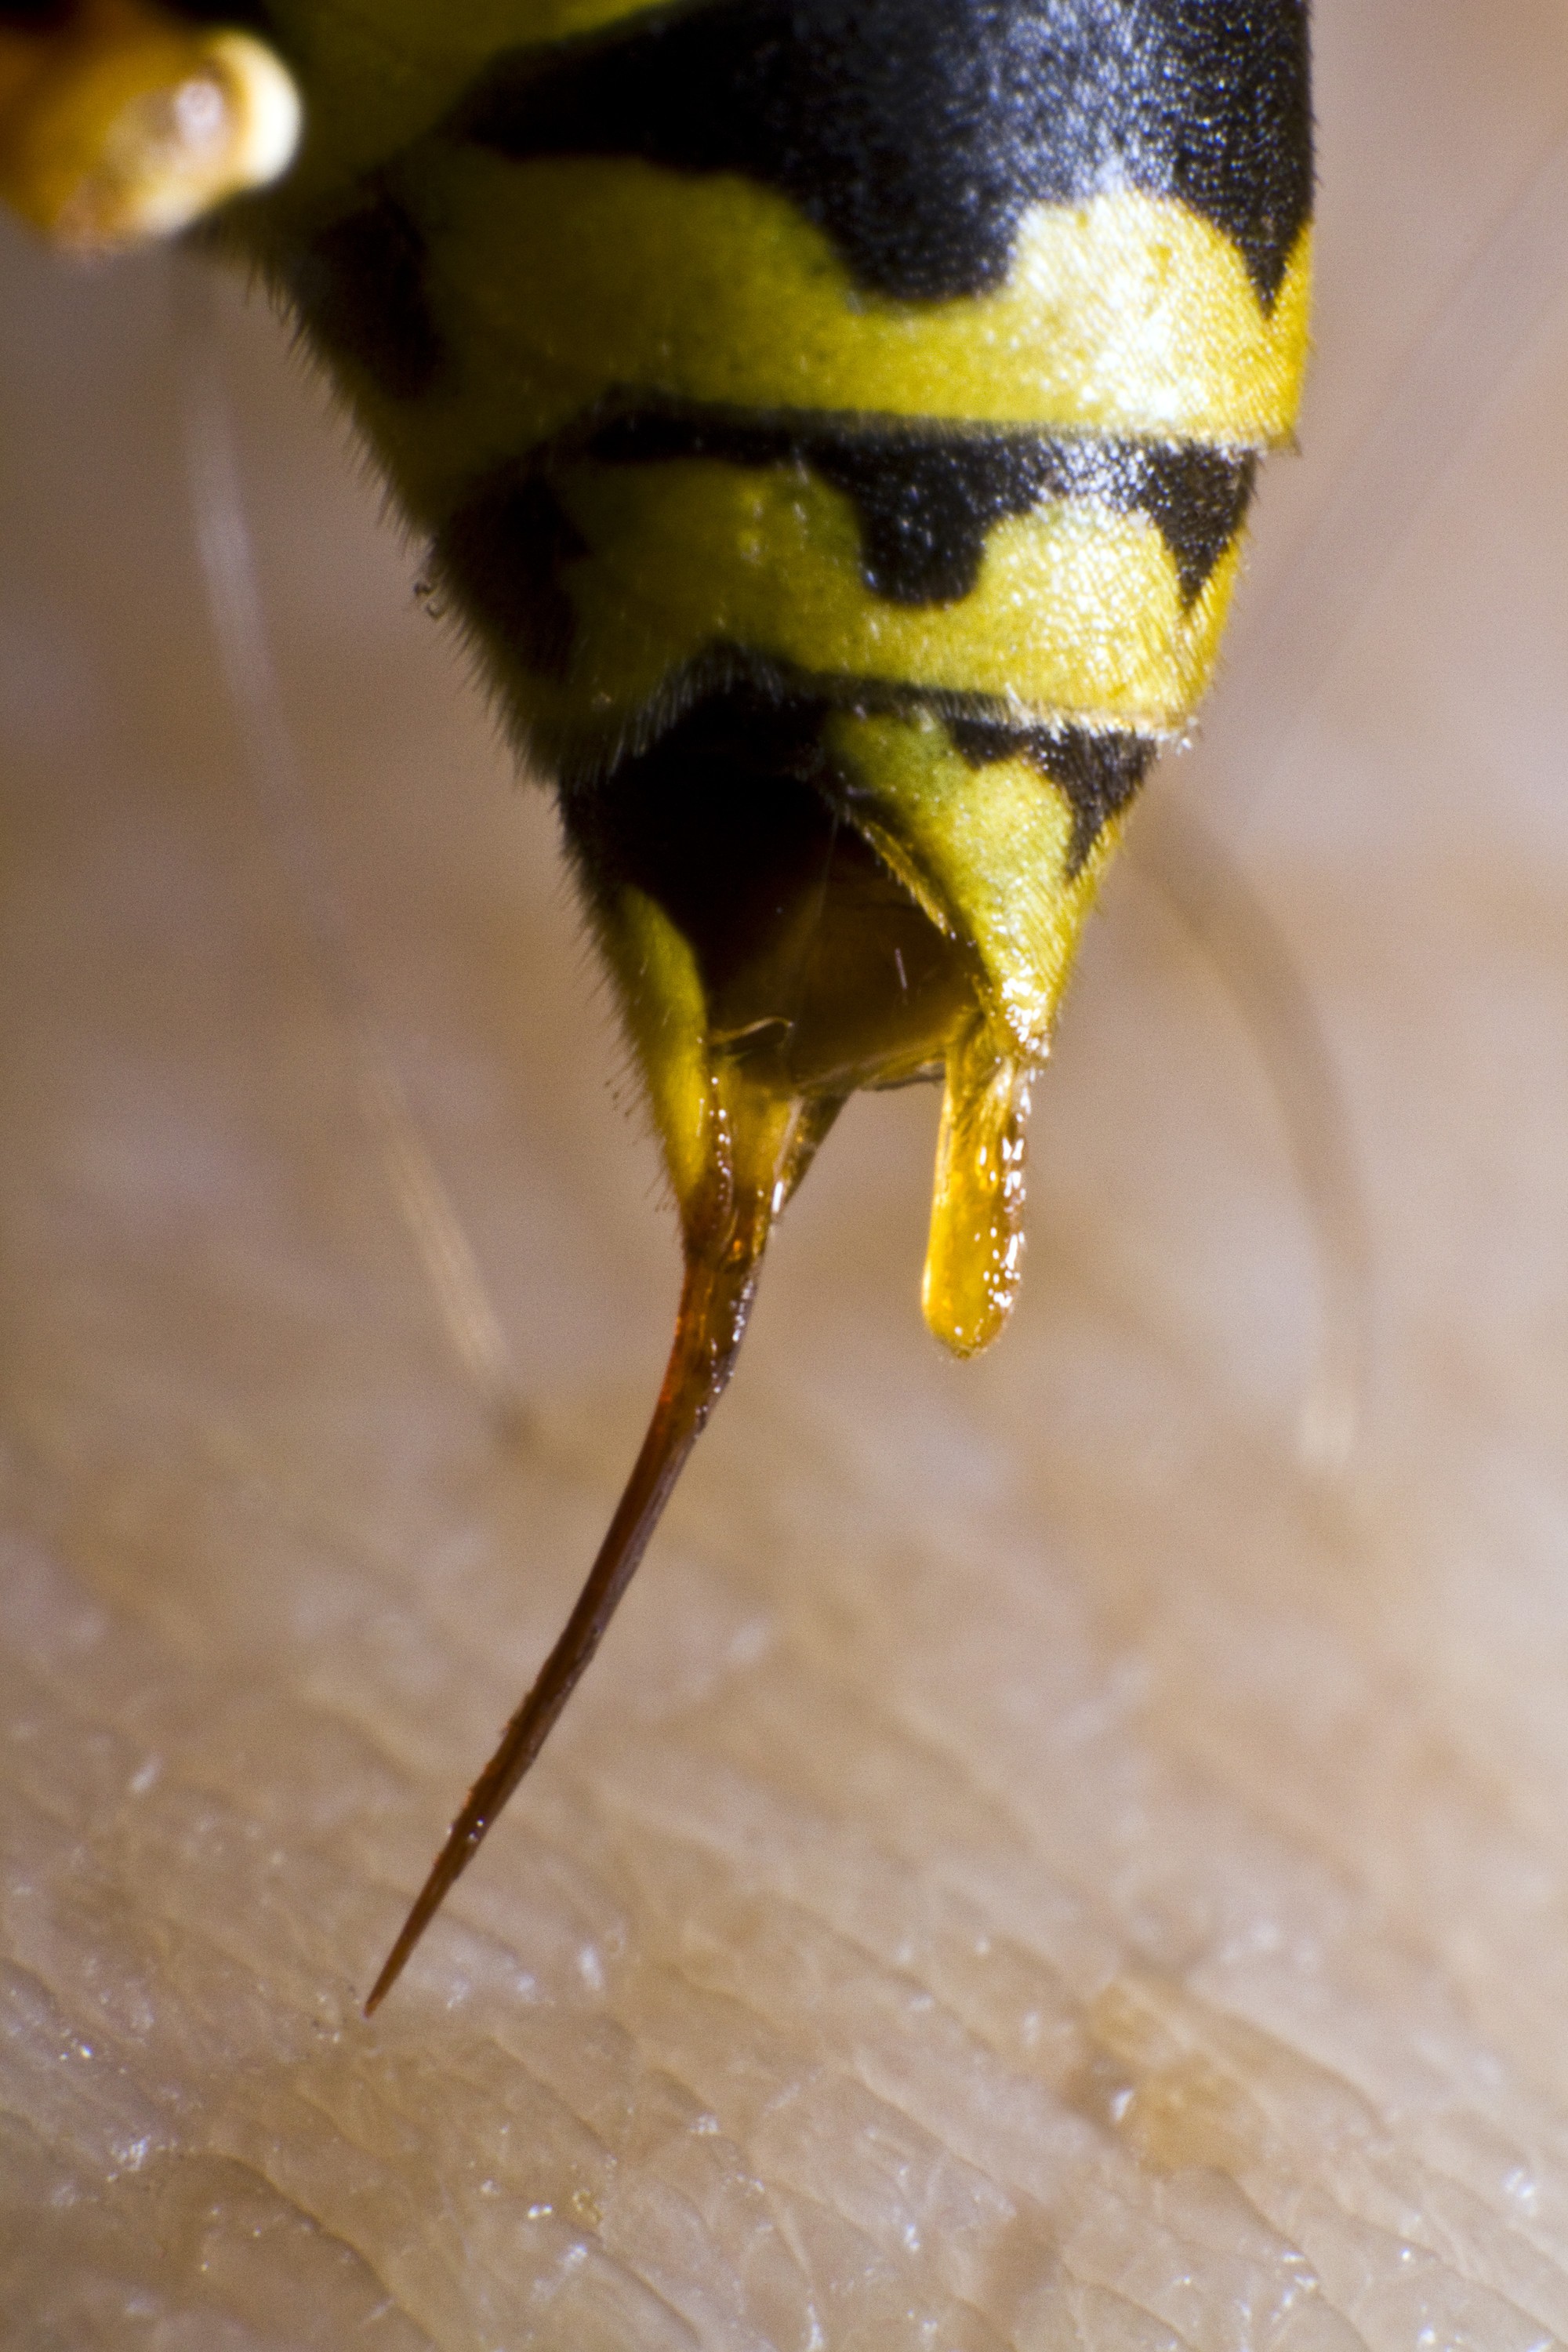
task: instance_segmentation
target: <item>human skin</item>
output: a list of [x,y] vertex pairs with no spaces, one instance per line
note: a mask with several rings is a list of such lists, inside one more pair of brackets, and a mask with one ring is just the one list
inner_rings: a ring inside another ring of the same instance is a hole
[[1016,1328],[992,1356],[942,1360],[917,1301],[935,1103],[923,1090],[854,1106],[775,1242],[734,1384],[613,1633],[528,1785],[371,2024],[359,2003],[471,1773],[555,1631],[616,1494],[661,1367],[677,1284],[656,1152],[609,1083],[624,1071],[537,793],[518,790],[452,647],[408,595],[411,569],[268,323],[218,307],[284,712],[353,943],[353,968],[495,1300],[524,1408],[520,1432],[500,1425],[449,1345],[289,866],[244,777],[235,712],[220,682],[182,470],[169,263],[82,277],[4,249],[7,330],[0,362],[0,1362],[7,1847],[0,2300],[11,2342],[36,2347],[1477,2347],[1568,2342],[1568,824],[1557,787],[1567,709],[1568,40],[1560,5],[1523,0],[1494,22],[1461,0],[1321,0],[1320,358],[1296,459],[1276,462],[1261,492],[1250,581],[1197,749],[1166,763],[1147,826],[1201,816],[1268,909],[1317,1011],[1366,1192],[1371,1370],[1347,1466],[1305,1464],[1297,1443],[1319,1314],[1310,1222],[1245,980],[1215,984],[1237,942],[1194,945],[1152,840],[1112,881],[1042,1088],[1033,1141],[1030,1272]]

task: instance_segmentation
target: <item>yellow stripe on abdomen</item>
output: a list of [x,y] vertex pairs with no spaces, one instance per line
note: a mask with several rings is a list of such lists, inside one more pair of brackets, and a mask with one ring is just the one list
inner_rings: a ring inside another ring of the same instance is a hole
[[477,475],[556,435],[609,396],[634,393],[747,411],[829,411],[1273,447],[1290,434],[1306,354],[1310,230],[1303,231],[1274,303],[1264,305],[1239,251],[1219,230],[1176,202],[1123,190],[1074,206],[1037,205],[1023,215],[1006,283],[997,290],[936,305],[896,302],[857,289],[829,241],[777,193],[733,177],[687,178],[637,162],[586,159],[512,163],[475,150],[430,153],[407,200],[426,247],[426,297],[447,363],[418,401],[388,399],[367,379],[363,408],[415,508],[433,525]]
[[[879,680],[929,696],[985,696],[1035,725],[1060,718],[1162,734],[1181,727],[1213,667],[1238,562],[1233,545],[1189,602],[1167,541],[1145,516],[1113,512],[1095,499],[1053,499],[993,526],[972,592],[953,602],[905,604],[877,593],[865,582],[861,534],[850,502],[805,470],[751,470],[696,458],[645,467],[584,466],[552,477],[550,488],[567,526],[552,586],[570,609],[570,620],[518,686],[541,721],[542,749],[558,755],[585,726],[607,741],[636,732],[639,713],[677,703],[681,682],[718,649],[811,680]],[[501,660],[520,660],[516,642],[496,648]]]

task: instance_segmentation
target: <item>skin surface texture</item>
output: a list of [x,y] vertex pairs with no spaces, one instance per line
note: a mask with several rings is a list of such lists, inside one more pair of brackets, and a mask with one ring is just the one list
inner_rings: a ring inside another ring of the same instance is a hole
[[[772,1247],[746,1359],[612,1634],[524,1792],[367,2025],[358,2008],[471,1764],[558,1630],[657,1385],[677,1278],[657,1151],[616,1106],[617,1041],[540,795],[518,789],[448,639],[410,593],[411,565],[264,311],[223,291],[211,310],[241,460],[273,672],[226,681],[199,563],[192,265],[166,255],[86,278],[0,237],[0,2340],[32,2352],[1527,2352],[1568,2341],[1568,42],[1558,0],[1320,0],[1319,353],[1302,456],[1270,467],[1227,660],[1189,756],[1165,762],[1106,891],[1035,1110],[1029,1283],[1012,1331],[969,1366],[939,1355],[915,1307],[937,1104],[927,1088],[852,1104]],[[1223,835],[1310,992],[1366,1199],[1363,1413],[1347,1462],[1321,1412],[1302,1449],[1321,1285],[1305,1194],[1258,1045],[1271,995],[1236,898],[1189,829]],[[429,1270],[423,1167],[387,1109],[388,1066],[473,1246],[506,1360],[463,1352]]]

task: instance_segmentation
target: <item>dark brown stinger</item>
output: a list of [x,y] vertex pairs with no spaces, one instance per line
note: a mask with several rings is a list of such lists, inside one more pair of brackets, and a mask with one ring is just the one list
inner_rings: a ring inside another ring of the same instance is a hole
[[367,2015],[382,2003],[433,1917],[535,1759],[595,1652],[645,1551],[688,1456],[733,1370],[770,1228],[851,1091],[901,1082],[941,1067],[945,1038],[974,1015],[976,982],[969,950],[940,931],[843,815],[841,789],[821,748],[826,707],[763,701],[743,689],[713,698],[590,790],[566,798],[567,826],[591,888],[634,887],[657,903],[690,945],[700,967],[717,1097],[706,1181],[683,1213],[684,1283],[672,1351],[647,1436],[594,1567],[561,1637],[468,1798],[365,2004]]
[[672,1349],[648,1430],[598,1555],[565,1627],[479,1779],[475,1782],[363,2007],[372,2015],[391,1990],[429,1924],[532,1763],[596,1649],[646,1550],[687,1458],[731,1374],[751,1308],[768,1224],[768,1202],[755,1198],[735,1199],[732,1186],[702,1234],[688,1236],[683,1288]]

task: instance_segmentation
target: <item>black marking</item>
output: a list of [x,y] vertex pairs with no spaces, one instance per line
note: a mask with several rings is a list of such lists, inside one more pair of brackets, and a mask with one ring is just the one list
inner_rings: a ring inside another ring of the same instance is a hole
[[561,677],[568,667],[575,624],[574,607],[559,576],[565,562],[588,552],[586,543],[543,478],[507,468],[479,488],[448,518],[436,536],[432,551],[436,575],[449,587],[482,633],[496,639],[539,676]]
[[1074,830],[1068,862],[1069,876],[1080,871],[1105,824],[1131,801],[1157,754],[1158,743],[1146,737],[1125,732],[1096,733],[1079,728],[1024,728],[990,719],[949,718],[948,731],[962,758],[976,768],[1021,756],[1064,792],[1073,811]]
[[842,1095],[859,1085],[902,1081],[934,1066],[953,1023],[973,1001],[973,961],[968,950],[942,934],[845,817],[846,782],[823,743],[829,704],[811,698],[777,698],[742,687],[707,698],[648,750],[623,759],[595,782],[563,793],[568,835],[590,890],[605,898],[631,884],[658,902],[693,948],[713,1034],[734,1053],[775,1056],[783,1080],[811,1094]]
[[637,464],[703,457],[743,467],[807,467],[854,504],[861,531],[865,583],[890,602],[911,605],[956,604],[976,587],[988,533],[1000,520],[1029,511],[1045,499],[1092,498],[1119,513],[1141,512],[1160,530],[1175,561],[1183,600],[1190,606],[1241,527],[1255,483],[1256,457],[1195,444],[1161,445],[1099,436],[1070,438],[910,429],[901,425],[751,423],[698,412],[659,408],[619,417],[592,435],[583,454],[600,462]]
[[568,782],[563,794],[569,832],[595,887],[634,885],[659,902],[696,949],[709,995],[721,994],[745,965],[758,931],[811,881],[822,860],[839,782],[821,740],[827,705],[805,699],[775,700],[745,687],[708,698],[672,727],[650,749],[622,759],[590,787]]
[[266,0],[162,0],[162,5],[177,17],[202,25],[243,30],[265,37],[270,37],[270,12]]
[[1264,301],[1272,303],[1312,201],[1307,0],[701,0],[658,10],[551,48],[510,50],[494,59],[447,121],[447,131],[515,159],[572,155],[639,158],[679,172],[739,173],[782,191],[832,240],[862,289],[909,302],[973,296],[1005,282],[1021,215],[1031,203],[1077,203],[1118,187],[1178,199],[1235,240]]
[[320,230],[288,264],[287,282],[308,331],[336,359],[359,367],[388,397],[414,399],[428,389],[443,363],[443,345],[429,307],[426,289],[426,250],[421,231],[400,199],[385,189]]
[[76,13],[76,0],[0,0],[0,30],[40,34],[62,27]]
[[[1019,725],[989,696],[893,678],[810,673],[737,644],[718,640],[662,681],[651,706],[639,713],[580,711],[553,746],[562,794],[575,837],[585,838],[586,816],[625,776],[697,753],[740,782],[752,773],[788,778],[842,806],[854,798],[854,782],[837,774],[820,738],[829,712],[940,717],[960,754],[974,767],[1014,757],[1026,758],[1068,795],[1075,821],[1068,872],[1078,872],[1105,822],[1131,798],[1159,749],[1154,737],[1059,724]],[[445,522],[433,541],[431,570],[480,637],[537,676],[563,679],[569,674],[576,616],[561,572],[592,551],[542,472],[507,466],[484,480]],[[613,840],[606,831],[595,853],[607,876],[616,873]]]

